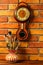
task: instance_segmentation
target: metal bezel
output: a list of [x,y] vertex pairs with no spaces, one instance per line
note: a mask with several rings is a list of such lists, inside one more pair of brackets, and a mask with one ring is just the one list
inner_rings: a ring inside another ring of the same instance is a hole
[[[17,21],[22,23],[27,21],[29,19],[30,15],[30,11],[28,7],[23,5],[18,7],[17,7],[15,11],[15,18]],[[17,11],[21,8],[26,8],[29,12],[29,17],[25,20],[23,21],[18,19],[17,16]]]

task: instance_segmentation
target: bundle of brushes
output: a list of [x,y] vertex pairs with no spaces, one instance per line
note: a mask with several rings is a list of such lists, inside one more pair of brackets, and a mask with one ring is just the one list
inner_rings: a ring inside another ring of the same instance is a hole
[[16,53],[18,49],[20,44],[15,35],[14,35],[10,32],[9,31],[7,35],[5,35],[5,40],[7,44],[7,49],[8,47],[9,52],[6,57],[7,62],[8,61],[11,61],[16,62],[18,58],[17,54]]

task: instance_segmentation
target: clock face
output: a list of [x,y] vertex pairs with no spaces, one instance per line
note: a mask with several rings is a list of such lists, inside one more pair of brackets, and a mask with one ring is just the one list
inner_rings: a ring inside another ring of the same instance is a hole
[[30,15],[30,10],[29,12],[28,8],[24,7],[22,7],[18,9],[16,13],[15,11],[16,18],[17,20],[22,22],[27,20],[28,19]]

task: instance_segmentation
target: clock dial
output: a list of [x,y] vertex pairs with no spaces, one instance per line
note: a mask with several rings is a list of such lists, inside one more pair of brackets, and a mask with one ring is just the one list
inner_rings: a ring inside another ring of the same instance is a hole
[[23,7],[20,8],[19,7],[15,14],[16,15],[16,19],[21,22],[22,22],[26,21],[29,17],[30,15],[30,11],[27,9],[29,8]]

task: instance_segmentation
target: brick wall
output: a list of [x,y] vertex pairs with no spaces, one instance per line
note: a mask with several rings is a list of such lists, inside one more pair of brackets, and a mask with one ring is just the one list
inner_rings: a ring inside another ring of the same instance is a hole
[[[6,33],[7,35],[8,31],[10,31],[14,34],[16,34],[16,32],[18,28],[18,24],[14,17],[14,13],[16,6],[17,8],[18,2],[27,2],[27,5],[28,3],[31,9],[32,9],[31,13],[32,17],[28,26],[28,27],[30,31],[31,36],[29,37],[29,41],[23,42],[19,42],[21,43],[20,48],[22,51],[21,52],[19,51],[17,55],[18,55],[20,61],[21,60],[43,60],[43,0],[18,0],[20,1],[16,0],[0,0],[0,60],[3,59],[5,59],[6,54],[9,53],[8,49],[6,48],[5,35]],[[33,16],[34,14],[34,18]]]

